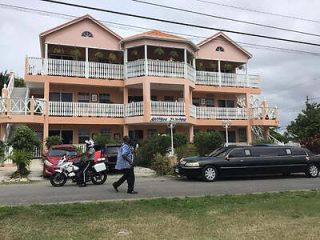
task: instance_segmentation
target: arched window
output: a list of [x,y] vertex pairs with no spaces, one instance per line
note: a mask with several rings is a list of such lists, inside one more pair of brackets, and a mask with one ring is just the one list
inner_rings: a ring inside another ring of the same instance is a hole
[[92,33],[88,31],[83,31],[85,32],[82,32],[81,36],[84,37],[88,37],[93,38],[93,34]]
[[224,48],[220,46],[219,45],[216,49],[216,51],[220,52],[224,52]]

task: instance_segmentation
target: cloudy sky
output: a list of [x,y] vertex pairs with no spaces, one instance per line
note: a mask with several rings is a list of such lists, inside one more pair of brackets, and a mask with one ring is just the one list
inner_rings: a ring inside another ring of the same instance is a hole
[[[155,0],[143,0],[147,1],[219,16],[295,30],[319,35],[315,36],[306,35],[256,26],[171,10],[147,5],[128,0],[89,1],[81,0],[68,0],[68,2],[85,5],[91,2],[89,6],[124,12],[218,28],[264,35],[320,44],[320,16],[319,18],[320,1],[314,0],[303,1],[299,0],[277,0],[261,1],[239,0],[169,0],[165,1]],[[39,0],[0,0],[0,71],[12,70],[22,77],[24,73],[24,59],[25,55],[36,57],[40,57],[39,34],[71,19],[64,15],[81,16],[88,13],[97,19],[107,21],[106,25],[124,37],[151,29],[157,29],[177,33],[194,35],[199,37],[188,38],[198,44],[203,38],[213,35],[215,31],[186,27],[170,24],[156,22],[106,13],[46,3]],[[253,58],[249,62],[249,74],[260,74],[262,81],[261,85],[263,90],[262,97],[267,99],[270,105],[277,105],[280,110],[280,127],[284,128],[290,121],[294,119],[304,106],[306,96],[320,102],[320,47],[278,41],[227,33],[235,42],[241,42],[243,47],[253,54]],[[19,10],[3,5],[11,5],[53,12],[45,14],[40,14],[33,11]],[[254,44],[294,50],[296,51],[281,50],[243,44],[245,43]],[[141,28],[135,28],[117,24],[133,25]],[[317,55],[301,52],[319,53]],[[229,6],[221,6],[222,3]],[[261,12],[274,13],[266,14]],[[291,17],[277,16],[284,15]]]

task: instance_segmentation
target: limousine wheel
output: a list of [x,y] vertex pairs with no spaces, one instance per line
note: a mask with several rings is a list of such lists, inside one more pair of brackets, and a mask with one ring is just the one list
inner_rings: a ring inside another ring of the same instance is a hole
[[319,170],[317,166],[313,164],[309,164],[311,165],[308,165],[306,173],[307,176],[310,177],[314,178],[318,176],[319,174]]
[[215,181],[217,177],[218,173],[216,168],[212,166],[207,166],[203,169],[202,174],[203,181],[204,180],[210,182]]

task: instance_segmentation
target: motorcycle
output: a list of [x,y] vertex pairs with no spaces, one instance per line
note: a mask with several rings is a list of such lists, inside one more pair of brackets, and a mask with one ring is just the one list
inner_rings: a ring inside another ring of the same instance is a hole
[[[68,179],[70,179],[74,182],[78,182],[79,172],[82,167],[84,163],[80,160],[72,162],[68,161],[65,159],[60,159],[57,165],[57,169],[53,173],[50,178],[50,183],[55,187],[59,187],[64,186]],[[107,172],[108,168],[107,163],[103,161],[104,162],[94,162],[90,163],[85,175],[86,182],[91,182],[95,185],[100,185],[104,184],[107,179]]]

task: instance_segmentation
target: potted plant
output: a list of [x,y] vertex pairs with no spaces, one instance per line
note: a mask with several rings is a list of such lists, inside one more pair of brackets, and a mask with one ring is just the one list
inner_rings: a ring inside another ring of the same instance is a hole
[[98,61],[104,58],[104,53],[100,51],[97,51],[94,55],[95,59]]
[[154,49],[154,54],[158,56],[159,56],[159,57],[164,55],[164,50],[160,47],[158,47]]
[[64,49],[61,47],[54,47],[53,49],[53,53],[56,54],[64,54]]
[[179,56],[179,55],[176,50],[171,50],[169,54],[170,58],[170,60],[176,60]]
[[111,52],[110,52],[108,56],[109,61],[112,63],[116,63],[118,59],[117,55],[115,53]]
[[81,51],[77,48],[72,48],[74,49],[70,50],[70,52],[69,52],[72,57],[76,60],[80,60],[79,59],[81,56]]

